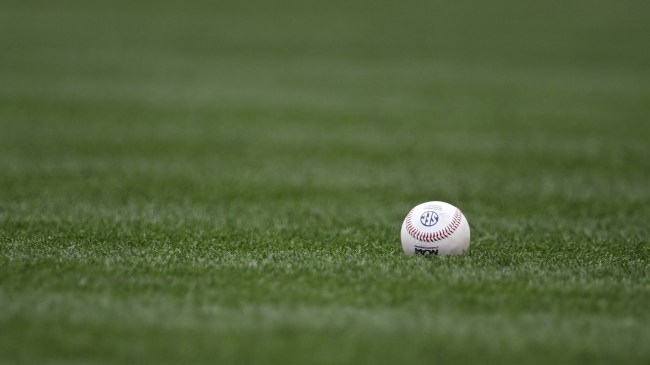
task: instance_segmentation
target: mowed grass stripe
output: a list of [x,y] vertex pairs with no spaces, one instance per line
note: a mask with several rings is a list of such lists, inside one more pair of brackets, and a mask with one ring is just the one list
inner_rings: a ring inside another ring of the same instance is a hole
[[[317,364],[470,363],[645,364],[649,362],[650,311],[650,194],[647,158],[650,154],[650,82],[646,1],[541,3],[485,2],[281,2],[185,2],[95,3],[71,0],[54,3],[33,0],[0,4],[0,269],[0,363],[88,364],[131,363]],[[449,258],[406,257],[400,247],[399,228],[410,207],[427,200],[445,200],[461,208],[472,226],[472,247],[468,255]]]

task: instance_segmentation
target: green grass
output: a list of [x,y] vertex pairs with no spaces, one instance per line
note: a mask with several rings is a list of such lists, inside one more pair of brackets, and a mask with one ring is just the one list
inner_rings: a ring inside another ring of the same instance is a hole
[[[650,102],[649,3],[645,1],[495,2],[250,2],[170,2],[9,1],[0,4],[0,364],[208,363],[235,364],[347,363],[646,364],[650,361]],[[447,258],[406,257],[400,249],[399,228],[410,207],[427,200],[445,200],[463,209],[473,230],[470,254]]]

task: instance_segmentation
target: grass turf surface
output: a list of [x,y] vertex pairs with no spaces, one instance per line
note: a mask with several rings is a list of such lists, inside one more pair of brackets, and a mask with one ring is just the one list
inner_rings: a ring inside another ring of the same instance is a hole
[[[494,363],[648,363],[650,356],[649,228],[650,52],[647,2],[454,3],[342,2],[259,3],[161,2],[119,3],[6,1],[0,7],[0,360],[7,363],[386,363],[475,362]],[[445,200],[461,207],[472,225],[472,253],[460,257],[431,259],[403,256],[399,242],[400,221],[412,206],[426,200]]]

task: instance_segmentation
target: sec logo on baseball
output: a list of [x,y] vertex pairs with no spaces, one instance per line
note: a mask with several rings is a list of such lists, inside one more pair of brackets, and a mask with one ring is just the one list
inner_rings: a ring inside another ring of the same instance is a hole
[[431,201],[416,206],[408,213],[402,225],[401,232],[401,241],[404,252],[408,255],[418,254],[423,255],[437,255],[444,256],[461,254],[468,250],[470,241],[470,229],[467,219],[457,207],[445,202]]

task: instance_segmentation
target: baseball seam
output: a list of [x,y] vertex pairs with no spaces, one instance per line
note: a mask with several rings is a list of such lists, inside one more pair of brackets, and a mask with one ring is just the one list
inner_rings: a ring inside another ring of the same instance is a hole
[[444,228],[434,232],[423,232],[414,227],[412,223],[412,218],[413,210],[410,211],[407,217],[406,222],[406,228],[408,233],[414,238],[420,241],[425,242],[434,242],[442,240],[452,235],[460,225],[462,218],[462,212],[457,208],[451,222]]

